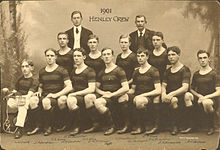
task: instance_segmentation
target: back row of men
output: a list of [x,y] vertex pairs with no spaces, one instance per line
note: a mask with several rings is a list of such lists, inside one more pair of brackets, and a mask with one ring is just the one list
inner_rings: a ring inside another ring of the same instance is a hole
[[[139,30],[128,35],[120,35],[119,42],[122,52],[116,57],[116,65],[114,62],[114,51],[110,48],[103,48],[100,53],[98,49],[99,40],[98,37],[85,28],[81,27],[82,16],[80,12],[76,11],[71,14],[72,21],[75,27],[65,32],[59,33],[57,37],[60,48],[58,51],[50,48],[45,51],[45,56],[47,65],[39,71],[39,78],[37,82],[34,80],[32,72],[33,68],[33,62],[26,60],[23,61],[21,67],[23,74],[16,84],[16,91],[22,95],[26,95],[24,99],[9,98],[8,102],[8,106],[12,108],[18,108],[18,112],[16,125],[18,128],[15,134],[15,138],[21,138],[27,112],[33,127],[27,132],[28,136],[37,133],[44,128],[44,136],[52,134],[52,126],[57,132],[62,131],[68,128],[71,129],[70,135],[77,135],[82,129],[86,133],[93,132],[105,126],[104,135],[110,135],[117,129],[119,134],[126,133],[131,131],[131,134],[139,134],[145,132],[145,134],[157,133],[163,118],[169,117],[172,127],[171,134],[176,135],[178,131],[178,123],[184,115],[187,116],[185,122],[187,123],[184,129],[181,129],[181,133],[187,133],[192,131],[193,126],[192,117],[196,110],[205,111],[208,121],[208,136],[214,133],[213,117],[216,106],[216,99],[220,94],[220,80],[215,71],[209,66],[209,53],[203,50],[198,50],[197,57],[201,67],[199,71],[195,72],[190,86],[190,69],[179,61],[181,50],[176,46],[166,48],[163,39],[163,34],[160,32],[153,32],[144,28],[147,19],[141,15],[136,17],[136,24]],[[150,117],[154,127],[149,130],[145,129],[146,123]],[[167,109],[171,112],[167,115],[159,112],[163,109]]]

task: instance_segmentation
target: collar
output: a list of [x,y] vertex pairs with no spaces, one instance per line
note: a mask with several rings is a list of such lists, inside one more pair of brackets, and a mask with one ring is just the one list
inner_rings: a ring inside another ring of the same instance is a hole
[[82,27],[81,25],[77,27],[75,26],[73,26],[73,28],[74,34],[76,32],[76,28],[78,28],[79,32],[80,33],[81,33]]
[[[145,29],[146,31],[145,27],[142,32],[142,37],[145,33]],[[140,36],[140,32],[141,31],[137,30],[138,34],[138,38]]]

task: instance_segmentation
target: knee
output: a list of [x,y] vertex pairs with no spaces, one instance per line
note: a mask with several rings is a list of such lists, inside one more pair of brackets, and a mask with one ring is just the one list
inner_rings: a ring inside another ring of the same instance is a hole
[[193,105],[192,100],[193,102],[194,96],[189,92],[187,92],[186,94],[185,92],[184,99],[186,107],[189,107]]
[[178,103],[177,105],[178,101],[178,98],[177,97],[173,97],[171,100],[171,105],[175,110],[178,106]]
[[105,104],[103,102],[106,100],[102,98],[97,98],[99,99],[96,99],[94,103],[96,108],[100,113],[104,113],[107,109],[105,106]]
[[36,96],[34,96],[30,98],[29,103],[30,108],[33,109],[37,108],[39,103],[39,98]]
[[128,94],[125,94],[123,95],[118,98],[118,102],[121,103],[125,102],[129,100],[129,98]]
[[204,109],[209,112],[214,112],[213,104],[214,104],[212,100],[210,99],[205,99],[207,100],[203,100],[202,104],[203,104]]
[[147,97],[137,96],[135,97],[136,107],[136,108],[141,109],[141,108],[145,108],[149,101]]
[[7,105],[12,109],[17,109],[18,106],[16,100],[12,98],[9,98],[7,102]]
[[77,104],[77,100],[76,97],[70,96],[72,97],[68,97],[67,100],[67,105],[70,110],[74,110],[78,108]]
[[42,101],[42,103],[44,110],[49,110],[51,107],[51,100],[50,99],[46,97],[46,99],[45,97]]
[[94,104],[94,100],[95,102],[96,98],[95,94],[88,94],[84,96],[84,97],[86,108],[89,108],[93,106]]
[[67,98],[67,96],[63,95],[65,96],[60,96],[58,99],[58,106],[61,110],[62,109],[66,108]]

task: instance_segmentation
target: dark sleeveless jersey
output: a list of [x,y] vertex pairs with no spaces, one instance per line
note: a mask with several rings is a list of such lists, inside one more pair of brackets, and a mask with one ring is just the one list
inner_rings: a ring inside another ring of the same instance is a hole
[[43,94],[43,96],[45,96],[50,93],[56,93],[60,91],[64,88],[64,81],[69,80],[69,76],[67,70],[60,66],[58,66],[55,70],[51,72],[47,72],[45,69],[45,67],[40,70],[39,73],[39,83],[42,84]]
[[159,73],[158,69],[154,68],[156,67],[151,66],[149,69],[149,70],[144,73],[140,73],[139,70],[140,69],[135,70],[133,74],[133,83],[131,84],[136,85],[135,91],[135,95],[138,95],[144,93],[149,92],[155,89],[154,84],[159,83],[160,83]]
[[182,85],[182,83],[186,83],[190,84],[190,79],[191,75],[190,70],[187,66],[184,65],[180,70],[174,73],[171,72],[171,67],[166,70],[164,75],[164,79],[163,82],[167,84],[167,85],[166,89],[168,93],[169,93],[180,88]]
[[200,94],[202,94],[204,96],[215,92],[216,91],[216,87],[220,87],[220,76],[218,75],[217,74],[215,70],[211,70],[209,73],[202,75],[198,72],[200,71],[196,71],[193,76],[192,81],[191,88]]
[[97,82],[101,83],[100,89],[104,91],[107,91],[114,92],[121,88],[122,87],[121,84],[122,83],[126,81],[127,81],[126,75],[123,69],[117,66],[117,67],[110,72],[109,73],[105,73],[105,69],[104,69],[100,71],[97,77]]
[[71,74],[70,79],[71,79],[74,91],[80,91],[85,89],[88,88],[88,83],[93,82],[94,82],[97,80],[95,79],[96,77],[95,71],[92,68],[88,67],[81,72],[82,73],[77,74],[75,73],[76,69],[77,68],[74,68]]
[[96,59],[91,58],[88,54],[85,60],[85,64],[92,68],[93,69],[94,69],[96,74],[98,74],[104,67],[105,69],[105,65],[104,62],[101,58],[101,56]]
[[70,50],[69,52],[64,55],[60,55],[58,52],[56,62],[59,66],[61,66],[68,71],[69,75],[70,75],[70,74],[73,69],[74,64],[73,55],[73,50]]
[[155,67],[159,70],[160,77],[160,81],[162,82],[164,74],[165,70],[166,72],[166,68],[167,64],[169,64],[168,56],[167,54],[167,50],[166,50],[159,56],[154,55],[154,53],[152,52],[150,53],[148,61],[149,63],[150,64]]
[[136,54],[132,52],[128,57],[124,58],[121,57],[122,53],[119,54],[116,59],[116,64],[124,70],[126,74],[127,79],[130,80],[132,77],[132,73],[133,75],[134,70],[138,65]]
[[28,94],[28,91],[36,92],[37,91],[38,83],[38,82],[34,77],[26,78],[23,76],[21,76],[17,81],[15,85],[15,91],[16,89],[18,93],[22,95],[24,95]]

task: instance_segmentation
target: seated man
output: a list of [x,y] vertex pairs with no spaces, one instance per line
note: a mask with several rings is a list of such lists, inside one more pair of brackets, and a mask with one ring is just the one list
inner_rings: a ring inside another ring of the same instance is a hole
[[217,99],[216,99],[219,95],[220,97],[220,78],[217,74],[216,71],[211,68],[209,64],[210,60],[210,58],[209,60],[210,55],[207,51],[203,50],[199,50],[197,53],[197,57],[200,65],[200,69],[194,73],[191,86],[191,91],[196,98],[196,101],[199,107],[203,108],[205,112],[207,115],[208,122],[208,126],[209,130],[208,130],[207,134],[210,135],[214,133],[214,113],[216,105]]
[[[15,137],[16,139],[21,137],[22,135],[22,130],[24,126],[26,117],[27,115],[27,111],[29,107],[30,98],[37,89],[37,85],[38,85],[36,81],[33,77],[32,70],[33,72],[33,65],[32,61],[27,60],[23,60],[21,66],[21,68],[23,75],[19,78],[18,79],[15,86],[15,90],[13,90],[13,94],[14,92],[16,96],[15,98],[9,98],[8,103],[7,103],[10,108],[14,109],[18,109],[17,120],[15,125],[17,128],[16,132],[15,133]],[[31,109],[32,108],[31,106],[33,105],[30,105]]]
[[42,68],[39,72],[39,92],[42,93],[42,97],[40,101],[42,104],[43,108],[43,112],[42,117],[44,117],[44,125],[46,128],[44,135],[47,136],[51,134],[52,132],[52,123],[54,123],[55,119],[55,109],[64,109],[66,104],[67,96],[64,95],[68,93],[72,90],[72,85],[67,71],[62,67],[56,64],[56,59],[57,57],[56,50],[50,48],[46,50],[45,51],[46,63],[47,63],[46,67]]
[[73,136],[79,133],[80,129],[80,124],[79,124],[85,116],[85,108],[90,108],[93,104],[94,99],[95,101],[95,95],[91,94],[95,91],[95,79],[96,75],[94,70],[86,65],[84,61],[86,58],[86,53],[84,49],[82,48],[78,48],[74,50],[73,57],[75,64],[76,68],[74,68],[70,76],[70,78],[72,82],[73,90],[68,96],[67,102],[67,106],[68,106],[71,118],[70,122],[72,123],[71,127],[73,128],[73,131],[69,134]]
[[[103,118],[106,125],[107,125],[107,129],[104,133],[104,135],[109,135],[113,133],[115,129],[114,126],[116,125],[113,123],[112,116],[115,122],[116,122],[115,117],[121,114],[117,110],[118,106],[122,111],[122,115],[121,119],[124,121],[128,119],[127,109],[128,97],[126,93],[129,89],[129,86],[127,81],[125,72],[113,62],[114,57],[113,50],[109,48],[105,48],[103,49],[102,50],[102,58],[104,61],[106,68],[100,71],[97,77],[96,88],[96,92],[102,97],[97,98],[95,101],[95,106]],[[123,127],[125,131],[127,127]]]
[[[139,65],[140,63],[140,68],[134,71],[133,76],[133,80],[132,87],[129,91],[128,93],[133,95],[133,103],[135,106],[135,108],[133,116],[136,117],[137,121],[136,125],[137,129],[131,132],[131,134],[138,134],[142,133],[142,128],[139,126],[143,125],[143,123],[145,120],[145,110],[148,106],[149,102],[150,103],[158,104],[160,101],[161,87],[159,75],[159,71],[148,63],[149,54],[148,50],[147,50],[143,48],[139,48],[137,52],[137,58]],[[156,112],[154,113],[158,113],[160,112]]]
[[[164,79],[162,83],[162,102],[164,103],[168,103],[170,108],[171,113],[170,116],[171,116],[172,128],[171,135],[176,135],[177,133],[177,124],[179,118],[180,120],[180,108],[184,108],[185,106],[185,111],[184,115],[188,115],[186,116],[189,117],[192,115],[192,105],[193,107],[191,94],[188,92],[190,80],[190,69],[186,66],[182,64],[179,60],[181,50],[178,47],[174,46],[168,48],[168,59],[171,65],[172,66],[165,71]],[[190,127],[186,132],[190,131],[191,129]]]

